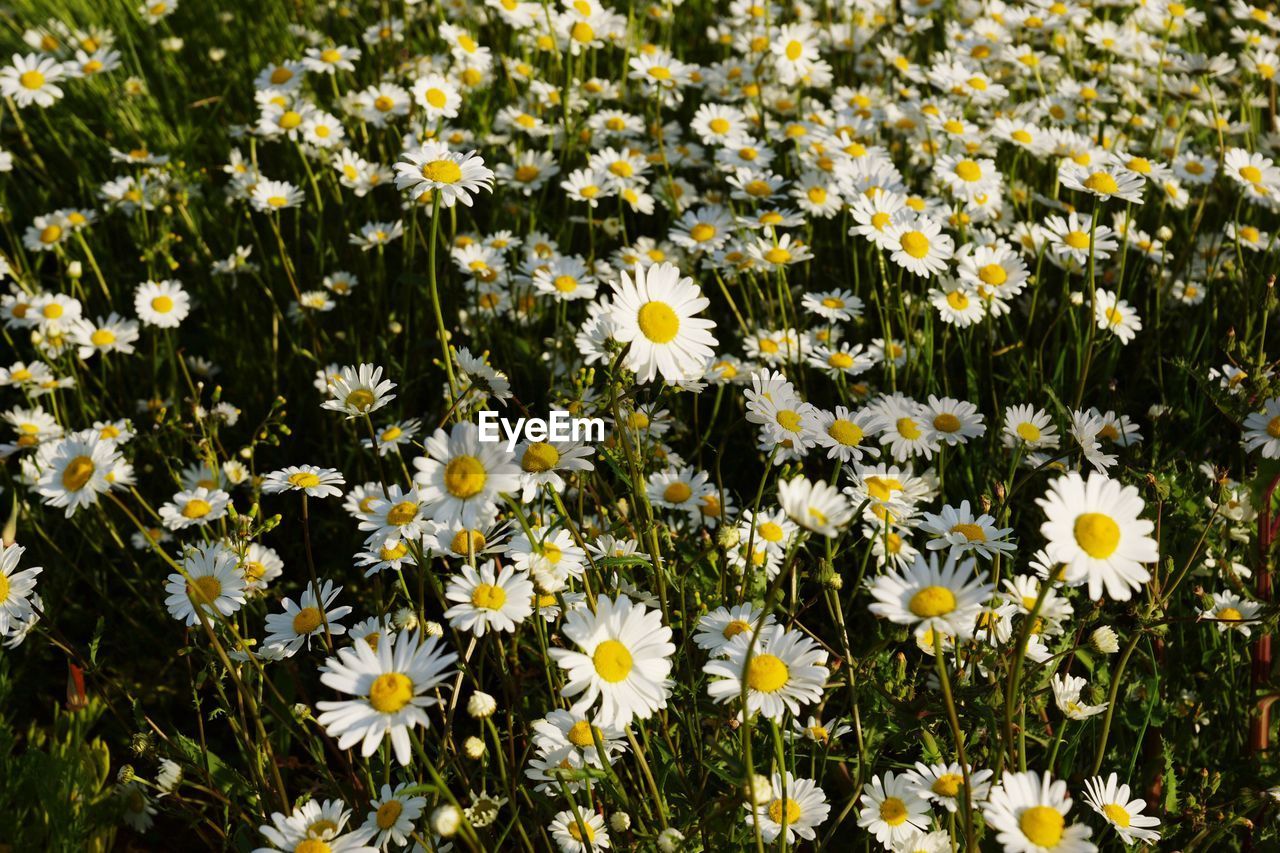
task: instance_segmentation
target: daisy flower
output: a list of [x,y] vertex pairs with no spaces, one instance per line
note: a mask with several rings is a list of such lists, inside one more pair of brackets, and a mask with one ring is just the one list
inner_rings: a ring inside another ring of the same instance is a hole
[[310,585],[303,591],[297,604],[287,596],[282,603],[283,613],[266,614],[266,635],[263,646],[278,648],[284,657],[290,657],[298,652],[305,644],[309,649],[312,636],[321,635],[337,636],[346,633],[346,628],[337,622],[353,611],[350,606],[331,607],[343,587],[334,587],[332,581],[326,580],[320,590],[318,599],[314,587]]
[[275,212],[300,206],[305,198],[304,192],[299,188],[291,183],[285,181],[261,180],[254,185],[250,197],[250,201],[255,209],[262,212]]
[[484,159],[473,151],[465,154],[452,151],[440,143],[429,141],[419,149],[405,153],[402,160],[395,164],[395,186],[401,190],[409,190],[416,196],[426,191],[439,194],[439,204],[448,209],[459,202],[468,207],[472,205],[474,195],[483,190],[492,190],[494,173],[484,165]]
[[860,809],[857,824],[868,831],[887,849],[892,849],[899,843],[919,832],[927,830],[930,824],[931,816],[928,802],[918,794],[910,773],[897,775],[888,770],[883,777],[873,775],[863,790],[859,799]]
[[772,843],[785,832],[785,840],[788,845],[794,844],[797,838],[812,841],[816,836],[816,828],[826,821],[830,811],[825,792],[813,780],[794,777],[789,771],[784,776],[775,773],[770,780],[770,788],[758,802],[743,804],[749,813],[745,818],[745,823],[752,828],[758,826],[761,836],[766,843]]
[[1260,451],[1262,457],[1266,459],[1280,458],[1280,397],[1266,399],[1263,404],[1263,411],[1251,413],[1244,419],[1243,428],[1242,445],[1246,452]]
[[331,398],[322,403],[322,408],[347,414],[348,419],[370,414],[389,403],[397,395],[388,393],[397,386],[389,380],[382,380],[382,368],[369,364],[362,363],[355,367],[342,367],[337,375],[328,379],[327,388]]
[[493,520],[500,495],[515,493],[520,487],[520,469],[512,456],[498,442],[480,442],[478,429],[474,423],[463,421],[454,424],[449,433],[440,428],[424,442],[425,455],[414,460],[414,482],[424,506],[434,520],[448,524],[459,521],[468,526],[475,526]]
[[237,555],[217,543],[189,550],[182,560],[184,573],[173,573],[168,576],[165,590],[168,594],[166,605],[171,616],[190,627],[200,623],[197,607],[209,614],[219,613],[225,617],[237,611],[245,602],[245,581],[237,570]]
[[376,853],[376,848],[366,845],[371,834],[361,829],[343,833],[352,813],[340,800],[319,801],[312,799],[297,807],[288,815],[277,812],[271,815],[271,824],[259,826],[259,831],[272,846],[260,848],[254,853],[338,853]]
[[829,671],[825,664],[828,655],[816,642],[800,631],[787,631],[780,625],[770,625],[761,630],[758,637],[747,631],[738,634],[720,651],[724,657],[711,659],[703,669],[713,679],[708,686],[708,693],[717,702],[730,702],[741,697],[745,682],[747,711],[781,723],[785,713],[799,714],[800,706],[820,702]]
[[870,612],[898,624],[911,625],[917,637],[928,631],[936,631],[963,640],[972,637],[977,616],[994,590],[985,580],[985,573],[978,569],[974,557],[960,562],[955,553],[950,553],[940,567],[937,554],[917,556],[915,562],[900,573],[892,570],[869,581],[869,591],[876,601],[868,607]]
[[645,719],[665,706],[671,687],[670,677],[675,646],[670,642],[672,629],[662,624],[660,613],[634,603],[624,593],[615,600],[607,596],[599,597],[595,614],[584,608],[573,610],[565,618],[561,632],[577,649],[552,648],[549,655],[568,673],[563,695],[570,699],[577,698],[573,706],[574,713],[582,713],[600,700],[599,716],[603,724],[624,727],[634,718]]
[[175,280],[149,281],[139,284],[134,295],[134,308],[139,318],[144,324],[161,328],[177,328],[187,316],[190,310],[190,298],[180,282]]
[[829,322],[847,322],[862,317],[864,302],[849,290],[838,289],[815,293],[806,293],[802,298],[802,304],[807,310]]
[[1100,473],[1092,472],[1086,482],[1078,472],[1070,472],[1052,483],[1045,497],[1036,500],[1047,516],[1040,533],[1048,540],[1046,550],[1051,560],[1065,565],[1064,581],[1073,586],[1088,583],[1090,599],[1099,599],[1105,591],[1109,598],[1125,601],[1151,577],[1143,564],[1155,562],[1159,555],[1156,543],[1149,535],[1154,529],[1153,522],[1139,518],[1144,505],[1136,487],[1122,484]]
[[1095,319],[1098,329],[1111,332],[1124,344],[1129,343],[1142,328],[1142,323],[1136,311],[1124,300],[1119,299],[1116,293],[1098,287],[1095,291],[1094,309]]
[[1118,784],[1117,774],[1113,772],[1104,780],[1098,775],[1085,781],[1085,800],[1098,814],[1102,815],[1127,845],[1137,843],[1150,844],[1160,841],[1159,818],[1141,814],[1146,807],[1146,802],[1139,798],[1130,799],[1131,795],[1130,787],[1126,784]]
[[77,509],[95,504],[99,495],[108,491],[113,486],[110,477],[121,460],[115,442],[95,437],[81,437],[77,435],[60,440],[51,447],[50,455],[36,484],[36,490],[47,505],[66,508],[66,517],[71,517]]
[[852,727],[836,720],[824,723],[819,717],[809,715],[803,726],[798,718],[792,720],[792,733],[814,743],[827,747],[843,735],[852,731]]
[[1051,686],[1056,706],[1068,718],[1079,721],[1101,713],[1107,709],[1109,703],[1104,702],[1100,705],[1090,705],[1080,700],[1082,690],[1088,684],[1084,678],[1067,675],[1055,675],[1051,678]]
[[716,327],[714,321],[694,316],[710,304],[691,277],[681,277],[679,269],[672,264],[660,263],[644,269],[638,268],[630,275],[624,271],[618,281],[611,284],[614,292],[610,315],[613,338],[629,346],[623,366],[637,374],[637,382],[651,382],[659,373],[664,380],[673,382],[701,376],[703,366],[712,355],[717,341],[710,331]]
[[762,622],[766,627],[774,624],[774,617],[770,615],[766,616],[762,609],[749,603],[745,603],[731,607],[722,606],[702,616],[698,621],[694,641],[698,647],[705,650],[712,656],[721,656],[732,640],[742,633],[752,634]]
[[532,613],[533,585],[523,573],[518,574],[513,566],[507,566],[498,571],[495,560],[488,560],[477,569],[465,564],[460,574],[453,577],[446,588],[446,599],[457,603],[444,613],[451,625],[461,631],[470,631],[478,637],[484,635],[487,630],[511,632]]
[[543,441],[539,442],[525,442],[516,446],[514,456],[518,459],[521,472],[522,500],[526,503],[530,503],[543,486],[547,486],[559,493],[563,493],[566,487],[566,477],[572,477],[574,472],[594,471],[595,467],[589,458],[594,452],[594,448],[581,442],[563,442]]
[[1104,225],[1097,225],[1092,238],[1090,234],[1091,224],[1089,220],[1073,212],[1065,218],[1057,216],[1049,216],[1044,223],[1051,252],[1054,256],[1081,266],[1087,264],[1091,251],[1096,260],[1106,260],[1117,247],[1113,230]]
[[345,485],[345,480],[342,474],[334,469],[304,465],[287,467],[267,474],[263,481],[261,488],[264,493],[273,494],[288,491],[301,491],[308,496],[318,498],[339,497],[343,494],[339,487]]
[[176,531],[195,526],[203,526],[224,516],[230,503],[230,494],[220,489],[210,489],[202,486],[192,490],[184,490],[176,493],[171,501],[161,506],[160,515],[164,524],[168,529]]
[[877,414],[868,409],[852,411],[843,406],[837,406],[833,412],[815,409],[812,428],[812,434],[817,445],[827,448],[827,458],[847,462],[860,462],[864,456],[879,457],[879,449],[866,440],[875,434],[878,424]]
[[1066,817],[1073,803],[1067,795],[1067,782],[1032,772],[1005,773],[998,785],[993,788],[983,809],[983,816],[989,828],[997,833],[997,839],[1009,853],[1094,853],[1098,847],[1088,840],[1092,829],[1082,824],[1067,825]]
[[587,853],[599,849],[608,849],[611,843],[604,818],[595,812],[578,809],[561,811],[556,814],[548,828],[562,853]]
[[[906,774],[919,796],[926,800],[939,803],[949,812],[953,814],[964,805],[963,787],[964,783],[963,767],[958,763],[927,765],[917,761],[914,770]],[[970,768],[971,803],[981,803],[986,797],[990,788],[991,770]]]
[[807,529],[829,538],[837,536],[840,530],[853,516],[853,508],[846,497],[833,486],[822,480],[812,481],[801,475],[789,481],[778,482],[778,503],[792,521]]
[[1006,408],[1002,434],[1002,442],[1006,447],[1030,450],[1055,449],[1059,446],[1059,437],[1049,415],[1043,410],[1030,405],[1017,405]]
[[1212,603],[1210,607],[1200,611],[1200,619],[1215,622],[1220,634],[1234,629],[1247,638],[1251,635],[1251,629],[1247,622],[1256,618],[1261,606],[1258,602],[1248,601],[1232,591],[1212,592]]
[[940,514],[925,513],[919,528],[934,537],[925,546],[930,550],[950,549],[950,554],[958,556],[971,552],[990,560],[995,554],[1016,551],[1016,544],[1004,539],[1013,528],[996,528],[994,516],[986,514],[976,516],[972,511],[968,500],[963,500],[958,508],[947,505],[943,506]]
[[1070,159],[1065,159],[1059,168],[1058,175],[1059,181],[1068,188],[1094,195],[1104,201],[1114,197],[1133,204],[1142,204],[1142,192],[1146,182],[1142,175],[1123,167],[1110,165],[1096,166],[1082,165]]
[[411,835],[415,830],[416,822],[422,815],[427,802],[425,797],[406,793],[413,783],[402,783],[394,788],[386,784],[382,785],[379,796],[370,803],[371,810],[360,830],[368,835],[370,843],[379,850],[385,849],[390,842],[402,846],[407,845]]
[[25,552],[25,548],[16,544],[11,544],[0,549],[0,635],[9,635],[11,628],[31,621],[35,615],[30,598],[35,588],[35,578],[44,570],[40,567],[35,567],[16,572],[18,564]]
[[20,109],[33,105],[46,109],[62,97],[63,91],[57,83],[65,74],[65,65],[50,57],[42,57],[36,54],[13,54],[12,64],[0,70],[0,93],[14,101]]
[[338,749],[348,749],[360,742],[363,757],[372,756],[382,741],[389,736],[396,757],[401,765],[408,765],[412,756],[409,729],[419,726],[429,727],[426,710],[440,702],[434,692],[453,674],[450,665],[457,659],[456,654],[446,651],[438,637],[421,638],[417,631],[398,634],[394,642],[379,643],[376,652],[363,640],[340,650],[321,667],[321,681],[330,688],[357,698],[317,702],[317,708],[322,712],[317,719],[330,736],[338,738]]
[[892,222],[884,228],[884,240],[889,249],[891,260],[916,275],[927,278],[935,274],[944,272],[954,252],[954,242],[950,236],[942,233],[941,225],[930,217],[918,216]]

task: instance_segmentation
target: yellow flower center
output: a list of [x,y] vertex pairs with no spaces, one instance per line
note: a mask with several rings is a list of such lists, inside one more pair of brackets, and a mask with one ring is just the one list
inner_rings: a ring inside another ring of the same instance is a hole
[[446,490],[455,497],[464,500],[471,498],[482,491],[488,477],[483,466],[474,456],[462,455],[453,459],[447,464],[444,477]]
[[[595,837],[595,831],[584,815],[581,824],[581,828],[577,819],[570,819],[567,824],[567,830],[570,836],[576,841],[582,844],[592,845]],[[585,840],[582,837],[582,829],[585,828],[587,836]]]
[[165,295],[161,295],[153,298],[150,303],[150,307],[158,313],[168,313],[174,308],[174,300],[170,297]]
[[928,237],[921,232],[912,230],[905,233],[901,236],[899,242],[902,249],[913,258],[920,259],[925,257],[929,253],[930,243]]
[[986,537],[981,526],[976,524],[964,523],[958,523],[952,527],[950,532],[963,534],[968,542],[972,542],[977,541],[981,542],[986,541]]
[[838,443],[844,446],[859,446],[864,436],[864,431],[858,425],[843,419],[836,419],[827,428],[828,434]]
[[294,849],[294,853],[331,853],[332,849],[329,844],[322,840],[317,838],[308,838],[297,845]]
[[709,129],[716,134],[724,134],[728,132],[731,126],[729,121],[720,117],[712,119],[708,125]]
[[1041,436],[1041,431],[1035,424],[1028,422],[1023,422],[1016,427],[1016,432],[1024,441],[1033,442],[1040,440]]
[[394,526],[403,526],[410,523],[417,517],[418,511],[418,505],[410,501],[404,501],[394,505],[388,512],[386,518],[387,522]]
[[1261,182],[1262,178],[1262,173],[1260,169],[1252,165],[1246,165],[1239,169],[1238,174],[1248,182],[1256,184]]
[[395,713],[410,703],[413,697],[413,684],[408,677],[400,673],[393,672],[380,675],[371,686],[369,696],[370,703],[375,710],[384,713]]
[[1077,250],[1083,250],[1088,248],[1089,244],[1089,235],[1079,230],[1069,231],[1063,238],[1063,241],[1070,247]]
[[90,336],[90,341],[94,346],[103,347],[108,346],[116,341],[116,335],[112,330],[106,329],[96,329]]
[[402,803],[397,799],[393,798],[380,806],[376,809],[375,821],[379,829],[386,830],[394,826],[400,816],[403,809]]
[[1065,821],[1063,817],[1057,810],[1047,806],[1034,806],[1025,810],[1019,818],[1019,828],[1031,843],[1044,847],[1055,847],[1063,837]]
[[961,290],[952,290],[946,294],[946,301],[951,308],[957,311],[964,311],[968,306],[970,301],[967,295]]
[[800,430],[802,422],[802,418],[800,414],[793,410],[785,409],[777,412],[775,418],[777,423],[784,429],[790,432],[796,432]]
[[1083,513],[1077,517],[1073,529],[1074,536],[1079,547],[1091,557],[1098,559],[1108,559],[1117,549],[1120,542],[1120,528],[1112,518],[1102,513]]
[[931,788],[932,792],[940,796],[950,798],[955,798],[961,789],[963,782],[963,778],[962,774],[946,773],[939,776]]
[[321,481],[318,475],[310,472],[300,471],[290,475],[287,480],[290,484],[301,489],[305,489],[312,488],[319,485]]
[[898,419],[896,423],[896,428],[900,435],[909,440],[915,440],[921,437],[922,432],[914,419],[907,417]]
[[22,86],[29,90],[39,90],[44,84],[46,79],[43,73],[37,70],[30,70],[23,73],[19,76],[19,81]]
[[189,598],[197,603],[209,604],[215,601],[222,593],[222,585],[216,576],[206,575],[191,580],[186,585],[186,592]]
[[954,168],[954,173],[962,180],[966,182],[976,182],[982,178],[982,170],[978,163],[974,161],[965,159],[958,162]]
[[936,416],[933,422],[934,428],[940,431],[950,433],[958,431],[961,427],[961,421],[953,414],[944,412]]
[[865,483],[868,493],[872,498],[882,502],[890,500],[893,492],[903,490],[903,485],[899,480],[892,478],[885,478],[877,476],[866,477]]
[[932,618],[948,614],[954,611],[957,605],[954,593],[945,586],[926,586],[913,595],[908,604],[908,609],[916,616],[922,618]]
[[529,445],[522,458],[521,466],[524,471],[532,473],[541,473],[553,469],[559,461],[560,455],[558,451],[553,445],[543,442],[536,442]]
[[211,503],[199,498],[191,498],[183,507],[181,511],[181,515],[186,518],[191,520],[202,518],[209,514],[212,510]]
[[1266,430],[1267,434],[1273,438],[1280,438],[1280,415],[1271,419],[1268,423]]
[[1215,618],[1222,621],[1243,621],[1243,614],[1236,608],[1227,606],[1222,608],[1215,613]]
[[493,610],[498,610],[505,604],[506,596],[504,589],[500,586],[482,583],[477,586],[471,595],[471,602],[475,607]]
[[881,804],[879,808],[879,817],[888,825],[896,827],[905,823],[908,817],[908,811],[903,800],[896,797],[887,797]]
[[1091,174],[1083,183],[1085,187],[1101,195],[1110,195],[1117,192],[1119,188],[1115,179],[1110,174],[1100,171]]
[[786,685],[789,680],[789,669],[785,663],[777,657],[771,654],[760,654],[752,657],[747,668],[747,683],[750,688],[759,692],[772,693],[777,691]]
[[292,621],[292,627],[295,633],[301,636],[308,635],[317,629],[323,622],[321,611],[315,607],[304,607],[297,613]]
[[773,800],[768,807],[768,815],[773,822],[781,825],[784,821],[788,825],[794,825],[799,819],[801,815],[801,809],[798,803],[790,798],[783,799],[779,798]]
[[462,176],[461,168],[455,161],[448,159],[439,159],[423,164],[421,168],[421,173],[424,178],[435,183],[453,184],[460,180]]
[[56,224],[52,224],[45,227],[40,233],[39,238],[41,242],[47,245],[57,242],[60,238],[63,231],[62,227]]
[[764,253],[764,259],[770,263],[777,265],[785,264],[790,260],[792,256],[791,252],[786,249],[779,247],[774,247]]
[[690,498],[692,491],[690,487],[683,482],[678,481],[670,484],[666,487],[663,494],[664,500],[673,503],[682,503]]
[[725,639],[731,639],[739,634],[750,629],[750,625],[745,620],[733,620],[723,629],[722,634]]
[[579,720],[573,724],[568,733],[567,737],[570,742],[581,748],[586,748],[594,746],[594,731],[592,725],[585,720]]
[[674,339],[679,331],[680,321],[674,310],[667,303],[659,301],[650,301],[642,305],[638,312],[638,324],[641,332],[653,343],[664,344]]
[[555,289],[562,293],[572,293],[578,288],[578,280],[572,276],[566,275],[559,275],[552,282]]
[[633,659],[631,654],[624,644],[617,640],[610,639],[603,641],[596,646],[592,656],[593,664],[598,675],[607,682],[617,683],[626,679],[633,668]]

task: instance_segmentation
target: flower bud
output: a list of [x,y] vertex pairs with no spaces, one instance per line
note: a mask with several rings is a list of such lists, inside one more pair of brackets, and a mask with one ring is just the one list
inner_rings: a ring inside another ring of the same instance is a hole
[[484,719],[489,717],[497,710],[497,704],[494,697],[484,692],[476,691],[470,697],[467,704],[467,711],[470,716],[476,719]]
[[446,804],[439,807],[432,812],[430,819],[432,830],[438,835],[445,838],[451,837],[457,833],[460,828],[463,816],[461,812],[457,807],[450,804]]

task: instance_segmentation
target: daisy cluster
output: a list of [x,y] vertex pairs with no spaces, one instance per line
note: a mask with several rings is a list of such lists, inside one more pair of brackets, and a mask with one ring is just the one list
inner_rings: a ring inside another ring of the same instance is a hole
[[[18,798],[14,849],[94,848],[117,832],[259,851],[859,849],[1063,853],[1173,844],[1196,850],[1276,845],[1272,570],[1280,467],[1275,264],[1280,208],[1280,15],[1242,0],[1198,7],[1180,0],[728,1],[261,2],[254,10],[166,0],[134,6],[72,0],[54,16],[18,15],[0,80],[0,316],[9,350],[0,369],[3,549],[0,553],[0,696],[23,695],[22,758],[0,757],[7,779],[57,768],[74,818]],[[552,409],[605,423],[604,440],[485,440],[481,415],[531,420]],[[0,744],[18,743],[14,717],[0,711]],[[41,673],[69,669],[65,701]]]

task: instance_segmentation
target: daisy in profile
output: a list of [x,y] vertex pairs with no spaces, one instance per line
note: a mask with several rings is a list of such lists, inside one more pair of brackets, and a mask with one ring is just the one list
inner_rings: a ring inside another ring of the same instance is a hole
[[288,491],[301,491],[311,498],[341,497],[342,493],[340,486],[346,485],[342,474],[336,470],[308,465],[287,467],[267,474],[262,484],[262,492],[272,494]]
[[[941,804],[947,811],[953,814],[964,805],[964,775],[962,766],[958,763],[941,763],[929,765],[917,761],[914,770],[905,774],[918,795],[925,800]],[[993,771],[986,769],[974,769],[970,768],[970,802],[976,804],[982,802],[988,794]]]
[[994,516],[984,514],[975,516],[968,501],[964,499],[958,508],[945,504],[939,514],[925,513],[919,529],[934,536],[925,546],[930,550],[950,549],[950,554],[958,556],[971,552],[990,560],[995,554],[1016,551],[1016,544],[1005,539],[1013,528],[996,528]]
[[457,602],[444,613],[451,625],[461,631],[470,631],[478,637],[484,635],[487,630],[513,632],[517,626],[532,614],[533,584],[524,573],[518,573],[510,564],[498,571],[495,560],[488,560],[477,569],[469,565],[463,565],[460,575],[455,575],[449,583],[445,594],[448,601]]
[[852,411],[843,406],[837,406],[833,413],[815,408],[812,426],[812,435],[819,446],[827,449],[827,458],[847,462],[860,462],[864,456],[879,457],[879,449],[870,442],[877,427],[877,415],[869,409]]
[[801,476],[788,481],[779,481],[778,486],[778,503],[790,519],[802,527],[829,538],[837,536],[839,531],[853,516],[853,508],[846,497],[835,487],[822,480],[813,481]]
[[409,730],[417,726],[428,727],[430,722],[425,710],[439,703],[436,691],[452,674],[451,664],[457,659],[456,654],[446,651],[438,637],[421,638],[417,631],[404,631],[392,642],[379,643],[376,652],[362,639],[350,647],[342,648],[321,667],[321,680],[326,686],[355,698],[316,703],[321,713],[317,719],[330,736],[338,738],[338,749],[348,749],[360,742],[363,757],[370,757],[388,736],[400,765],[408,765],[413,755]]
[[993,788],[983,809],[983,816],[989,828],[997,833],[997,840],[1013,853],[1094,853],[1098,848],[1089,840],[1091,828],[1082,824],[1067,824],[1066,817],[1073,803],[1067,795],[1067,783],[1032,771],[1005,774],[998,785]]
[[237,559],[235,554],[218,543],[189,550],[182,561],[185,574],[173,573],[168,576],[165,590],[168,594],[166,605],[171,616],[189,626],[200,624],[199,607],[212,619],[215,612],[225,617],[237,611],[245,602],[245,583],[237,568]]
[[1155,562],[1159,556],[1157,545],[1150,535],[1154,528],[1153,522],[1138,517],[1145,506],[1136,487],[1122,484],[1100,473],[1092,472],[1086,482],[1078,472],[1070,472],[1053,482],[1045,496],[1036,500],[1047,518],[1039,530],[1048,541],[1046,551],[1051,560],[1065,565],[1064,581],[1073,586],[1088,583],[1090,599],[1099,599],[1105,594],[1112,599],[1125,601],[1151,577],[1143,564]]
[[1127,301],[1120,299],[1114,292],[1098,287],[1095,292],[1094,310],[1097,329],[1111,332],[1124,344],[1129,343],[1143,326],[1135,309],[1131,307]]
[[876,601],[868,607],[872,613],[898,624],[911,625],[917,637],[927,631],[937,631],[964,641],[973,635],[977,617],[994,590],[985,581],[985,573],[979,571],[973,557],[961,562],[953,552],[940,567],[937,554],[931,554],[927,559],[922,555],[901,573],[890,571],[870,581],[870,593]]
[[35,578],[44,570],[40,567],[35,567],[16,572],[18,564],[25,552],[25,548],[16,544],[10,544],[0,552],[0,635],[9,635],[11,626],[24,624],[32,620],[34,613],[30,599],[35,587]]
[[283,612],[266,615],[266,636],[262,645],[281,649],[282,656],[289,657],[297,653],[304,645],[309,648],[312,637],[319,635],[343,635],[347,628],[337,622],[353,611],[350,606],[331,607],[343,587],[334,587],[333,582],[327,579],[319,591],[321,597],[317,598],[315,589],[310,584],[303,592],[297,604],[287,596],[282,603]]
[[500,495],[516,493],[520,485],[520,469],[513,457],[500,442],[480,442],[478,429],[474,423],[463,421],[454,424],[449,433],[440,428],[424,442],[425,455],[414,460],[414,482],[425,508],[434,520],[447,524],[459,522],[469,526],[492,522]]
[[474,151],[464,154],[455,152],[438,142],[428,141],[418,149],[405,152],[402,159],[395,164],[395,186],[401,190],[409,190],[415,197],[425,192],[439,193],[439,205],[447,209],[459,202],[468,207],[472,205],[474,195],[483,190],[492,190],[494,173],[484,165],[484,159]]
[[703,668],[714,680],[708,684],[708,693],[717,702],[731,702],[741,697],[746,684],[746,709],[749,715],[757,713],[779,723],[788,711],[797,715],[801,706],[819,702],[830,670],[825,665],[828,655],[816,642],[800,631],[786,631],[780,624],[763,627],[758,637],[747,631],[737,634],[721,651],[723,657],[713,658]]
[[1247,638],[1252,634],[1248,621],[1256,618],[1261,606],[1259,603],[1247,600],[1230,590],[1212,593],[1211,606],[1200,611],[1200,619],[1216,623],[1219,634],[1234,629]]
[[766,843],[772,843],[785,832],[786,844],[793,845],[797,838],[812,841],[816,836],[816,828],[826,821],[831,809],[823,790],[811,779],[796,778],[789,771],[784,776],[775,773],[771,778],[769,792],[762,792],[758,803],[744,803],[749,813],[744,819],[748,826],[758,826],[761,836]]
[[305,198],[304,192],[299,188],[291,183],[285,181],[261,180],[254,185],[250,198],[252,206],[258,211],[271,213],[300,206]]
[[664,380],[671,382],[701,377],[705,363],[714,354],[712,349],[718,342],[711,332],[715,327],[715,322],[695,316],[710,304],[691,277],[681,277],[678,267],[664,262],[646,268],[637,268],[629,275],[625,270],[612,286],[614,293],[609,315],[613,337],[620,342],[630,345],[623,365],[636,373],[638,383],[650,382],[660,374]]
[[1147,805],[1144,799],[1136,798],[1131,799],[1131,790],[1127,784],[1118,784],[1117,774],[1112,772],[1105,781],[1099,775],[1085,781],[1085,799],[1089,806],[1106,819],[1127,846],[1137,843],[1152,844],[1160,840],[1159,818],[1141,814]]
[[766,616],[763,610],[748,602],[730,607],[721,606],[701,617],[698,621],[694,641],[698,647],[707,651],[712,656],[720,656],[734,638],[745,632],[749,634],[755,631],[762,621],[766,627],[773,625],[775,621],[772,615]]
[[60,440],[51,447],[50,454],[36,483],[36,490],[47,505],[66,508],[65,516],[69,518],[80,508],[96,504],[99,495],[108,491],[112,486],[111,475],[122,460],[113,441],[76,434]]
[[792,734],[824,747],[829,746],[843,735],[852,731],[852,727],[840,722],[837,718],[825,723],[818,717],[810,715],[802,725],[798,717],[792,721]]
[[910,773],[897,775],[888,770],[882,778],[874,775],[863,789],[859,800],[860,808],[858,825],[868,831],[887,849],[894,849],[897,844],[918,832],[923,832],[929,828],[931,815],[928,801],[918,794]]
[[1088,685],[1084,678],[1067,675],[1054,675],[1050,682],[1056,706],[1067,718],[1075,720],[1083,720],[1107,710],[1108,702],[1100,705],[1091,705],[1081,701],[1081,692]]
[[1280,458],[1280,397],[1264,400],[1263,412],[1254,412],[1246,416],[1243,426],[1242,444],[1246,452],[1260,451],[1262,457],[1266,459]]
[[146,325],[170,329],[179,327],[190,311],[190,298],[180,282],[175,280],[146,281],[137,287],[134,296],[134,308],[140,320]]
[[379,796],[370,803],[371,810],[360,829],[369,836],[369,842],[380,851],[390,843],[402,846],[408,844],[411,835],[415,830],[416,821],[421,817],[427,802],[426,798],[408,793],[411,783],[403,783],[393,788],[386,784],[382,785]]
[[584,608],[572,610],[564,619],[562,633],[577,649],[550,649],[551,656],[568,674],[563,696],[574,700],[573,711],[580,714],[600,700],[599,718],[604,725],[624,727],[634,718],[645,719],[666,705],[671,687],[670,677],[675,646],[670,642],[672,629],[662,624],[661,613],[633,603],[624,593],[615,600],[605,596],[598,597],[596,613]]
[[228,493],[220,489],[209,489],[202,486],[191,490],[186,490],[176,493],[171,501],[161,506],[159,512],[164,525],[169,529],[175,531],[197,526],[204,526],[225,516],[231,500]]
[[563,853],[590,853],[595,850],[609,848],[611,844],[604,818],[598,813],[584,809],[560,811],[556,814],[548,828]]
[[331,399],[324,401],[321,408],[345,413],[349,419],[369,414],[388,404],[397,395],[389,393],[395,387],[395,383],[382,379],[382,367],[363,363],[355,367],[342,367],[336,376],[329,379],[327,387]]
[[1094,195],[1104,201],[1115,198],[1134,204],[1142,204],[1142,193],[1146,180],[1142,175],[1118,165],[1082,165],[1067,157],[1062,162],[1058,172],[1059,181],[1068,188]]

